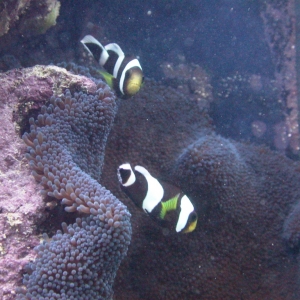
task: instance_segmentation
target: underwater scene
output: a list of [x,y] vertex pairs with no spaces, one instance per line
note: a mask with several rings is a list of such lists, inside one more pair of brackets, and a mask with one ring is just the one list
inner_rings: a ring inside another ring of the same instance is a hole
[[99,1],[59,0],[0,0],[0,300],[64,299],[70,300],[300,300],[300,162],[299,105],[298,95],[300,68],[300,2],[295,0],[122,0]]

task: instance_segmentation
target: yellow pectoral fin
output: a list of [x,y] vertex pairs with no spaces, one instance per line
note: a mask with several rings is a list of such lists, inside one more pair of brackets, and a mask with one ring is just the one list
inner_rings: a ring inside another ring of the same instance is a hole
[[188,228],[184,230],[184,233],[188,233],[194,231],[197,225],[197,220],[195,221],[190,223],[188,227],[186,227]]
[[162,208],[161,207],[160,218],[164,220],[166,213],[172,210],[176,210],[177,206],[177,205],[179,194],[176,195],[176,196],[164,202],[161,202]]
[[97,71],[102,75],[104,79],[111,89],[113,89],[114,88],[113,83],[114,78],[113,75],[110,74],[110,73],[100,70]]

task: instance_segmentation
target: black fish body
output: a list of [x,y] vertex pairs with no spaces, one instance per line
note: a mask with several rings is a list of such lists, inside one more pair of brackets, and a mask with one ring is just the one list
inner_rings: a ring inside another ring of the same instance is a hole
[[193,205],[187,196],[176,186],[160,181],[155,178],[142,166],[136,166],[132,169],[129,163],[127,163],[120,166],[118,170],[118,176],[122,189],[127,195],[137,206],[141,208],[153,218],[157,220],[162,224],[169,224],[169,227],[173,229],[177,232],[191,232],[196,228],[197,222],[197,214],[194,209]]
[[119,45],[115,43],[111,43],[105,46],[104,46],[97,40],[91,35],[86,35],[81,41],[81,42],[87,50],[101,66],[105,69],[107,73],[101,73],[109,85],[116,91],[117,95],[127,98],[137,93],[140,89],[143,82],[143,74],[141,66],[137,58],[133,57],[134,56],[125,55]]

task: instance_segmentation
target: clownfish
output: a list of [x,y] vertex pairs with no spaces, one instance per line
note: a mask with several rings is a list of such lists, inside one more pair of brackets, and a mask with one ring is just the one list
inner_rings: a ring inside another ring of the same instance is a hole
[[140,64],[137,58],[130,56],[125,55],[120,46],[115,43],[111,43],[105,46],[104,46],[96,39],[92,35],[87,35],[80,41],[83,45],[94,58],[107,72],[100,72],[109,86],[116,91],[117,95],[126,98],[130,97],[136,94],[140,89],[142,85],[143,81],[143,72]]
[[177,232],[184,233],[188,233],[194,231],[197,225],[198,216],[190,199],[177,187],[165,182],[159,181],[155,178],[142,166],[135,166],[133,170],[128,162],[119,166],[118,171],[118,177],[121,188],[136,205],[141,208],[152,217],[162,222]]

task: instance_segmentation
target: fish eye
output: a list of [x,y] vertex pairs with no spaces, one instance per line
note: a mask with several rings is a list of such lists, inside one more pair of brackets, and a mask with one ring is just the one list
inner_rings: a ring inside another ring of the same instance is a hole
[[197,214],[194,212],[193,212],[190,217],[190,221],[193,222],[195,222],[197,219]]

